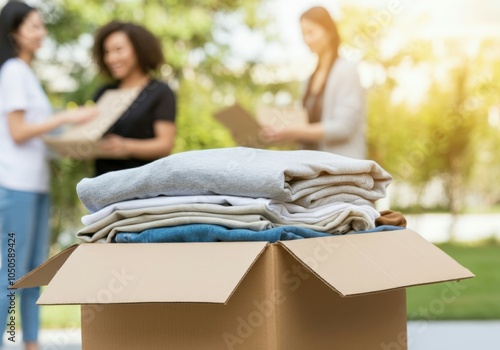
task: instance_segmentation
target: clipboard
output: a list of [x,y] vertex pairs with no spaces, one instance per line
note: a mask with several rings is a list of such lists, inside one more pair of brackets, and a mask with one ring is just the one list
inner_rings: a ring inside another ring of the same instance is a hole
[[308,117],[306,109],[289,106],[279,107],[261,105],[257,109],[256,118],[237,103],[215,113],[214,117],[226,127],[229,129],[236,143],[240,146],[258,148],[267,148],[269,145],[261,135],[260,130],[264,127],[277,128],[277,129],[289,126],[300,126],[308,124]]
[[260,135],[261,126],[259,124],[253,116],[238,104],[234,104],[234,105],[219,111],[213,115],[214,117],[229,129],[234,140],[240,146],[256,148],[265,148],[266,144],[264,140]]

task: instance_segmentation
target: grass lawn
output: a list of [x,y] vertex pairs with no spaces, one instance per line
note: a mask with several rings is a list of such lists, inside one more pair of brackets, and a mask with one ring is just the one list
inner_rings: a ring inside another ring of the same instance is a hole
[[41,306],[41,328],[63,328],[67,329],[80,328],[80,305],[71,305],[67,306]]
[[444,244],[438,245],[441,249],[475,274],[476,278],[464,280],[458,283],[453,282],[409,288],[407,292],[407,304],[409,319],[443,320],[469,320],[500,319],[500,244],[496,242],[486,242],[476,246]]
[[[438,246],[460,263],[476,274],[475,278],[461,281],[457,284],[453,282],[409,288],[407,292],[408,310],[409,319],[440,320],[479,319],[500,319],[500,244],[492,242],[474,246],[443,244]],[[45,306],[41,308],[43,328],[80,328],[80,306]]]

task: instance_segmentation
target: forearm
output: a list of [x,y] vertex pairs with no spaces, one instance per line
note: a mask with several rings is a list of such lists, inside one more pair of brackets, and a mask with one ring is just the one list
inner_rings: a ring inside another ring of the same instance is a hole
[[48,120],[41,123],[29,123],[24,120],[24,111],[16,111],[9,113],[8,117],[9,131],[14,141],[18,144],[20,144],[34,137],[40,136],[66,123],[79,123],[86,122],[97,116],[98,112],[97,108],[80,108],[70,111],[66,111],[58,113],[49,118]]
[[23,116],[23,112],[14,112],[9,115],[9,125],[10,133],[14,141],[18,144],[24,143],[25,142],[32,138],[40,136],[60,126],[68,121],[68,117],[65,113],[58,114],[50,118],[46,121],[42,123],[31,123],[25,122]]
[[291,128],[289,131],[290,135],[290,139],[293,141],[306,142],[314,142],[322,140],[325,138],[325,131],[324,126],[320,123],[309,124],[304,126]]
[[161,158],[169,155],[173,147],[173,140],[171,141],[165,142],[165,140],[159,138],[145,139],[144,140],[138,139],[132,139],[128,138],[124,140],[125,151],[127,155],[131,158],[144,159],[148,160]]

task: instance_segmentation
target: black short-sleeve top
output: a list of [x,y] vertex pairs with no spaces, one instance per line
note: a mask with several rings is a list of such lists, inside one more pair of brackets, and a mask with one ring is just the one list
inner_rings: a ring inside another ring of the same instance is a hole
[[[167,84],[156,80],[151,80],[141,92],[133,103],[123,114],[118,120],[105,134],[115,134],[126,138],[143,139],[153,138],[155,136],[154,131],[154,123],[157,121],[164,121],[175,123],[176,113],[176,101],[174,93]],[[95,160],[95,172],[96,176],[112,171],[127,169],[144,165],[153,160],[148,160],[132,158],[124,159],[105,159],[101,158]],[[105,91],[118,88],[118,82],[101,87],[93,98],[96,103]]]

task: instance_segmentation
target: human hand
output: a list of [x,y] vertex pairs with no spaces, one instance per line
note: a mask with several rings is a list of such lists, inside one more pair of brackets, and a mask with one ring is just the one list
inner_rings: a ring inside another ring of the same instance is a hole
[[279,128],[263,127],[261,130],[261,134],[263,138],[263,140],[269,143],[283,143],[291,141],[293,141],[293,134],[291,128]]
[[104,155],[113,158],[124,158],[129,155],[129,151],[127,147],[127,139],[120,136],[113,134],[111,134],[104,137],[100,143],[99,149]]

